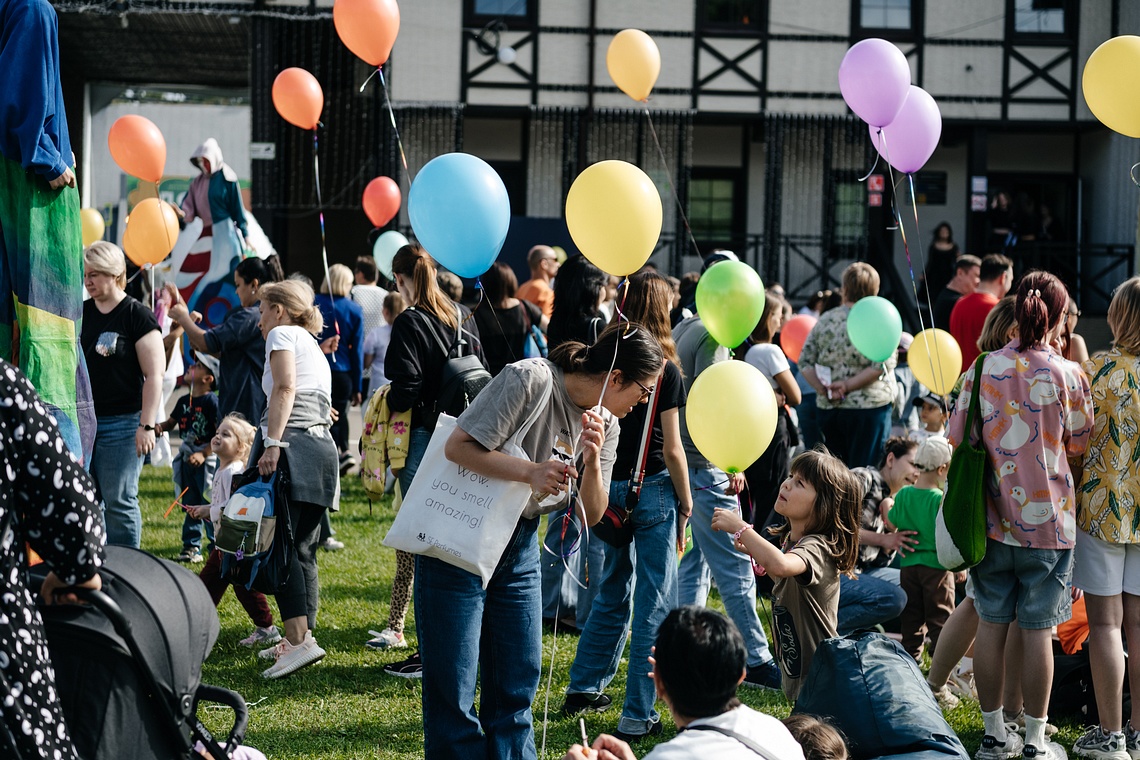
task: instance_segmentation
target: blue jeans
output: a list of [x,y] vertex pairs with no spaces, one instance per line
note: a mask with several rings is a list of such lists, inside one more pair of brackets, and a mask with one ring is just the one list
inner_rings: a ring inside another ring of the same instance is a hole
[[98,417],[95,443],[89,471],[97,486],[102,502],[108,544],[140,547],[142,522],[138,499],[139,481],[143,460],[136,452],[135,438],[140,419],[140,413],[122,415]]
[[[542,614],[544,618],[563,618],[573,610],[577,629],[584,629],[599,587],[599,579],[605,560],[604,543],[591,537],[584,545],[586,551],[578,550],[563,560],[563,555],[569,551],[581,532],[581,512],[576,507],[564,538],[561,532],[565,522],[566,508],[548,514],[544,547],[540,553]],[[585,589],[579,583],[585,584]]]
[[892,405],[888,404],[874,409],[818,409],[819,426],[827,448],[850,468],[865,466],[878,466],[883,456],[883,451],[890,434]]
[[901,614],[907,603],[907,594],[899,584],[899,570],[891,568],[880,568],[862,573],[855,579],[840,575],[840,590],[837,629],[840,636],[845,636],[858,630],[873,628],[877,624],[892,620]]
[[[208,504],[206,492],[211,488],[217,465],[217,457],[213,455],[207,456],[202,465],[195,467],[188,464],[185,460],[191,453],[181,449],[172,461],[173,479],[177,494],[188,488],[180,500],[184,506],[198,506]],[[186,514],[184,518],[181,537],[184,550],[193,547],[201,548],[203,532],[210,533],[209,520],[195,519]]]
[[749,557],[735,550],[730,534],[712,530],[711,523],[715,507],[740,510],[736,497],[726,493],[728,474],[712,466],[705,468],[689,467],[690,486],[693,490],[694,510],[689,524],[692,529],[692,548],[684,554],[680,562],[678,605],[706,605],[711,580],[715,579],[727,613],[742,633],[747,651],[747,666],[755,667],[773,659],[756,610],[757,595],[755,579]]
[[425,428],[415,428],[410,431],[408,453],[405,461],[405,465],[400,471],[398,478],[402,494],[406,496],[431,439],[433,431]]
[[[417,632],[423,661],[422,706],[426,758],[470,759],[505,758],[533,760],[537,757],[531,708],[541,676],[541,608],[536,519],[521,519],[486,589],[482,588],[480,577],[431,557],[416,556],[415,600]],[[477,688],[480,702],[477,715],[474,706]]]
[[[656,697],[648,660],[659,627],[669,612],[677,606],[676,526],[678,502],[668,470],[646,478],[637,504],[631,513],[633,545],[619,549],[597,540],[604,548],[605,561],[597,585],[599,589],[585,627],[579,639],[576,655],[571,667],[568,693],[601,693],[615,675],[624,649],[632,608],[633,624],[624,704],[617,730],[634,735],[646,733],[661,718],[654,707]],[[617,504],[624,504],[630,481],[611,482],[610,501]]]
[[801,442],[805,450],[810,450],[823,441],[820,430],[818,417],[819,413],[816,404],[816,393],[804,393],[800,404],[796,407],[797,419]]

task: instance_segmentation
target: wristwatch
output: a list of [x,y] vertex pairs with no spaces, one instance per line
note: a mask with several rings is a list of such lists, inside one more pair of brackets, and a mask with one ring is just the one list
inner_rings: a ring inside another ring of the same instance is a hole
[[141,424],[138,426],[147,431],[153,432],[157,432],[157,426],[153,425],[143,425]]
[[267,437],[263,440],[265,448],[276,447],[283,449],[288,449],[290,443]]

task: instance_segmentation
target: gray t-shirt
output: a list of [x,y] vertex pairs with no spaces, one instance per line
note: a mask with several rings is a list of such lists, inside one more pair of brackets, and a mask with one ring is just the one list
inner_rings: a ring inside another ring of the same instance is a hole
[[[552,382],[553,388],[547,407],[538,417],[535,423],[519,444],[534,463],[553,459],[569,463],[582,430],[581,417],[586,410],[572,402],[565,388],[563,372],[558,366],[544,359],[528,359],[507,365],[479,394],[458,419],[457,425],[490,451],[498,449],[523,425]],[[600,458],[603,482],[607,493],[615,459],[620,428],[616,417],[603,408],[601,412],[606,425],[605,440]],[[544,499],[541,505],[532,498],[524,511],[524,517],[531,518],[566,506],[566,497],[564,493],[559,499]]]
[[[699,374],[713,364],[731,359],[731,354],[728,348],[719,345],[703,325],[699,316],[694,316],[679,323],[672,331],[684,379],[686,395],[691,391],[692,384]],[[686,417],[688,412],[687,407],[685,413],[680,415],[680,433],[688,464],[692,468],[709,468],[713,466],[696,447],[689,436]]]

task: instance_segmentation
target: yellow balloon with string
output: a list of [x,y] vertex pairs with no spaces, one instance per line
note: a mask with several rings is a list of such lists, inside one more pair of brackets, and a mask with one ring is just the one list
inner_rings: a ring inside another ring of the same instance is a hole
[[759,458],[770,445],[776,430],[778,409],[775,395],[767,378],[755,367],[745,362],[729,360],[717,363],[704,370],[695,380],[688,396],[685,411],[685,419],[689,434],[697,449],[714,465],[728,473],[741,473]]
[[957,342],[951,334],[943,330],[929,327],[916,335],[907,353],[907,362],[915,378],[930,390],[939,395],[946,395],[952,390],[962,371],[962,352]]
[[607,50],[606,59],[607,69],[611,77],[620,90],[636,101],[642,102],[647,100],[659,76],[661,65],[660,53],[653,39],[643,31],[636,29],[626,29],[615,35]]
[[1085,100],[1093,115],[1112,130],[1131,137],[1140,137],[1140,98],[1136,97],[1140,90],[1140,36],[1125,35],[1110,39],[1101,44],[1090,56],[1083,71],[1082,88]]

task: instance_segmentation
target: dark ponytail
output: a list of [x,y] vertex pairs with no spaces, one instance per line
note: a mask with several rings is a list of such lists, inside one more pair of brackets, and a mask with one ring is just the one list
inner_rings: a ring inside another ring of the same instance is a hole
[[264,259],[253,256],[242,260],[234,270],[247,283],[251,283],[256,280],[260,286],[281,281],[285,279],[279,258],[275,253]]
[[1019,344],[1016,351],[1022,352],[1044,342],[1049,332],[1067,314],[1068,296],[1067,289],[1055,275],[1044,271],[1032,271],[1023,276],[1019,285],[1016,298],[1016,309]]
[[560,344],[550,352],[549,359],[567,374],[582,374],[593,375],[604,374],[613,369],[621,371],[624,377],[636,380],[655,377],[660,374],[665,357],[660,345],[647,329],[637,324],[627,322],[610,325],[600,334],[596,342],[588,347],[579,341],[567,341]]

